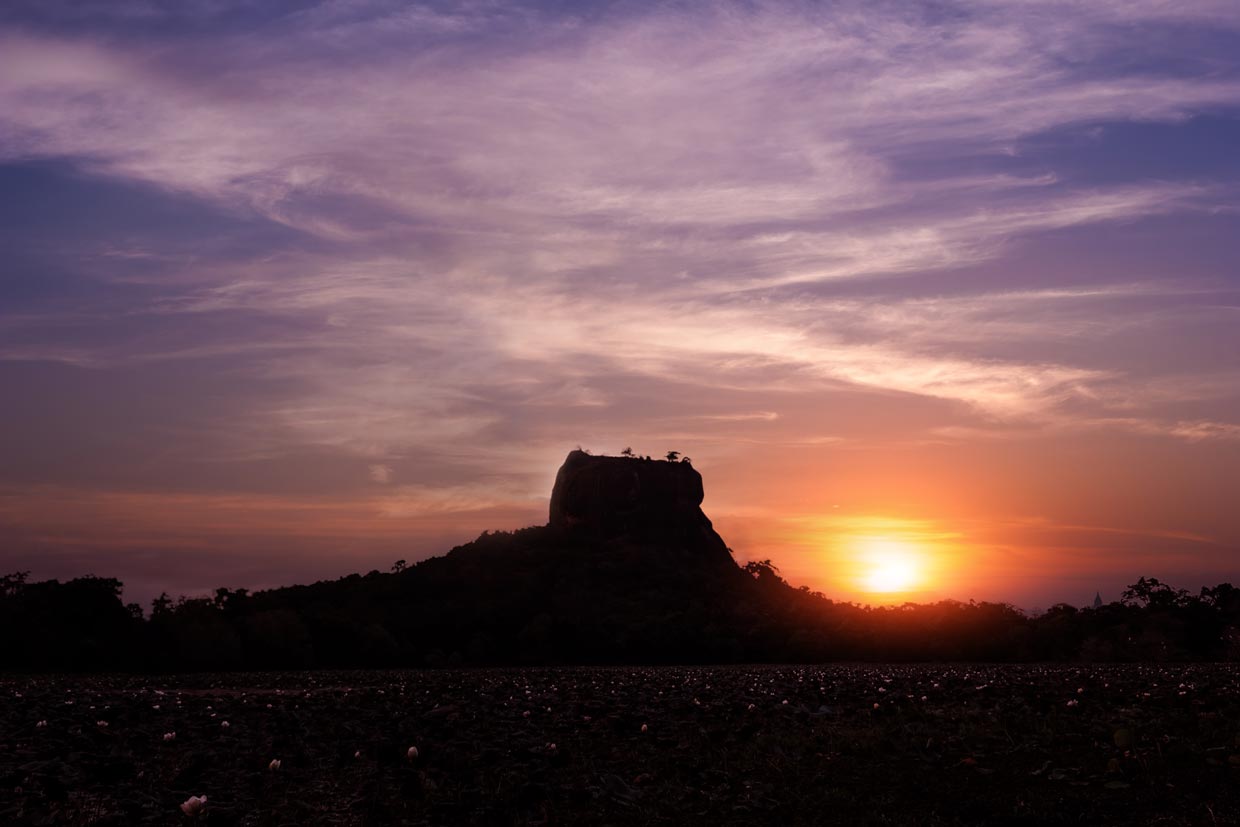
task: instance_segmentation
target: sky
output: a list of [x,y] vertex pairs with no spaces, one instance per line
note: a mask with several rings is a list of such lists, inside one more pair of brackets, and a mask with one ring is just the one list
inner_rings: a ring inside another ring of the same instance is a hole
[[[309,582],[426,558],[488,531],[544,523],[554,473],[569,450],[688,454],[705,479],[705,510],[740,561],[770,558],[788,580],[845,601],[1000,600],[1027,609],[1113,598],[1142,575],[1193,590],[1240,576],[1240,6],[1232,0],[1008,0],[800,3],[410,3],[385,0],[6,0],[0,21],[0,569],[63,578],[91,573],[123,579],[128,599]],[[876,591],[884,564],[902,569],[899,592]]]

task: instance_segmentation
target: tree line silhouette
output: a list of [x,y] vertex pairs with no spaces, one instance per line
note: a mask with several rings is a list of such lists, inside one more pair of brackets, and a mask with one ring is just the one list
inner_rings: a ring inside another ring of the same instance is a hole
[[12,670],[133,670],[148,671],[560,664],[875,661],[1121,661],[1240,660],[1240,590],[1227,583],[1192,594],[1143,577],[1116,602],[1082,610],[1063,603],[1033,617],[1003,603],[944,601],[877,608],[837,602],[809,589],[791,587],[768,561],[707,569],[677,550],[622,541],[587,547],[547,526],[486,534],[442,557],[336,580],[260,591],[220,588],[211,597],[156,598],[149,613],[122,601],[122,582],[96,576],[33,582],[22,572],[0,577],[0,668]]

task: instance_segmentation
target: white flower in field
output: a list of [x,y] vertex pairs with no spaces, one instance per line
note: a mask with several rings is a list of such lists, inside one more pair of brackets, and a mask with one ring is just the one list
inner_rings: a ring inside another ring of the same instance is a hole
[[748,703],[747,711],[751,712],[755,710],[755,704],[751,703],[749,705]]
[[879,709],[880,707],[879,703],[875,702],[872,708],[875,710]]
[[408,760],[416,760],[419,755],[419,749],[415,746],[410,746],[407,751],[406,755]]
[[648,732],[648,728],[647,724],[642,724],[641,727],[640,731],[644,734]]
[[879,687],[877,691],[881,694],[887,693],[887,689],[884,687]]
[[49,723],[45,720],[39,720],[36,724],[36,728],[45,728]]
[[531,715],[531,711],[527,710],[522,713],[524,718],[529,718]]
[[280,769],[282,764],[281,759],[273,759],[269,764],[269,771],[275,771]]
[[159,704],[154,704],[153,706],[152,704],[152,709],[157,711],[161,708]]
[[180,806],[183,813],[188,816],[193,817],[197,816],[205,807],[207,803],[207,797],[205,796],[191,796],[184,802]]
[[106,728],[110,724],[105,720],[98,720],[96,723],[98,727],[102,728]]
[[354,754],[354,758],[360,760],[362,756],[362,754],[360,750],[356,750]]
[[230,726],[229,722],[226,720],[221,722],[221,728],[226,729],[228,729]]
[[1066,706],[1070,708],[1075,707],[1079,705],[1079,701],[1075,699],[1070,699],[1072,700],[1067,701]]
[[175,731],[170,731],[164,733],[162,737],[164,742],[170,742],[176,740],[176,735]]

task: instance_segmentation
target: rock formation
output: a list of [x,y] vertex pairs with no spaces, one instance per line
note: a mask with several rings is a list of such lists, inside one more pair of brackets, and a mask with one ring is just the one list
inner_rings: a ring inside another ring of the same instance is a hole
[[580,450],[570,452],[557,474],[550,502],[550,526],[580,537],[603,540],[618,539],[684,550],[711,562],[732,562],[728,549],[701,508],[705,493],[701,476],[689,463],[628,457],[595,456]]

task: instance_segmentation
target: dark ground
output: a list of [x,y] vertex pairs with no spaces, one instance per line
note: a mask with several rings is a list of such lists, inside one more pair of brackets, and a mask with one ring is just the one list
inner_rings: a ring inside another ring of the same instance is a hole
[[[283,673],[146,677],[0,677],[0,825],[591,824],[1240,824],[1240,665],[988,666],[947,665],[869,666],[512,669],[467,671]],[[209,803],[196,819],[183,815],[179,805],[191,795],[206,795]]]

